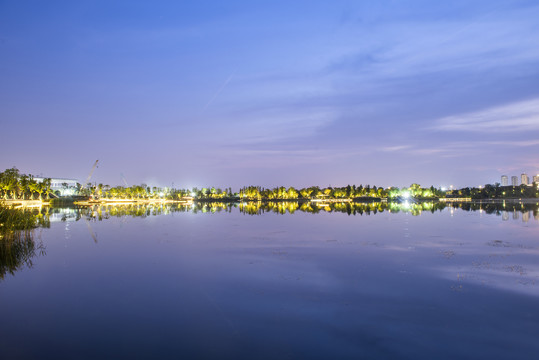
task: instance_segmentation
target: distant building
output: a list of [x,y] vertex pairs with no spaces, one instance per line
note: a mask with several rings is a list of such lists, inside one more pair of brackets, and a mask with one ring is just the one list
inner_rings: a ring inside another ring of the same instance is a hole
[[[76,179],[58,178],[51,178],[51,189],[54,193],[58,193],[62,196],[67,196],[74,195],[77,191],[77,183],[78,183]],[[40,177],[34,177],[35,181],[41,182],[46,178]]]
[[534,176],[533,177],[533,182],[537,184],[539,184],[539,174]]
[[501,185],[504,186],[508,186],[508,176],[506,175],[502,175],[501,178]]
[[511,176],[511,185],[514,186],[518,186],[518,177],[516,176]]
[[523,173],[521,175],[521,184],[526,185],[530,184],[529,183],[529,176],[528,178],[527,174]]

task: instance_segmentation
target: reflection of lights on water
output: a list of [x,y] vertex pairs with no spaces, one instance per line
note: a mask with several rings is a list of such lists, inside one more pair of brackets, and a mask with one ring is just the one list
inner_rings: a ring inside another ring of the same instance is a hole
[[406,200],[403,204],[403,206],[405,209],[409,209],[410,207],[410,203],[407,201]]

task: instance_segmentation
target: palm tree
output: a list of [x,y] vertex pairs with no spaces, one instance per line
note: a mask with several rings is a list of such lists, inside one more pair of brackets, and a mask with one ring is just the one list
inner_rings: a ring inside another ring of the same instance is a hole
[[36,190],[39,194],[39,200],[43,201],[42,196],[43,192],[47,191],[46,190],[46,184],[43,182],[39,182],[37,185]]
[[11,178],[8,183],[7,186],[7,190],[11,192],[12,196],[12,199],[16,199],[18,194],[19,194],[20,189],[20,185],[18,179],[16,178]]
[[33,194],[29,188],[29,176],[25,174],[22,174],[20,177],[19,182],[20,186],[19,188],[21,192],[21,196],[22,200],[25,200],[26,198],[26,194],[29,190],[32,196]]
[[10,169],[6,169],[3,173],[0,174],[0,184],[4,192],[4,199],[7,200],[8,192],[11,192],[12,198],[15,199],[18,191],[19,186],[18,182],[19,174],[19,170],[14,167]]
[[[52,180],[51,178],[50,178],[44,178],[42,182],[43,190],[45,193],[48,200],[51,197],[49,196],[52,192],[51,186]],[[40,196],[41,198],[41,193]]]
[[30,177],[28,181],[28,189],[30,190],[31,194],[31,199],[33,199],[34,195],[33,197],[34,192],[38,192],[39,194],[39,189],[41,185],[41,183],[38,183],[30,174]]

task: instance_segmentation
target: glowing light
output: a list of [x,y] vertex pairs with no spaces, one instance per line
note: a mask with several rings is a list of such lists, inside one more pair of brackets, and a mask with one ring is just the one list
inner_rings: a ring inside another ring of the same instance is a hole
[[403,192],[402,195],[403,198],[408,199],[410,198],[410,193],[408,192]]

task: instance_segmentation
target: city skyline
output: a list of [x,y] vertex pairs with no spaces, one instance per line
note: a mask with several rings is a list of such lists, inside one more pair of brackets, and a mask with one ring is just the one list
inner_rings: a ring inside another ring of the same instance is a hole
[[207,186],[292,186],[366,184],[381,186],[408,186],[412,184],[463,187],[499,182],[502,176],[539,173],[539,49],[536,44],[539,39],[539,5],[532,1],[459,1],[441,4],[423,1],[397,2],[306,1],[288,2],[203,1],[191,4],[130,2],[50,3],[8,1],[0,3],[0,108],[2,132],[0,170],[16,166],[22,173],[85,180],[96,158],[100,160],[91,182],[112,184],[151,184],[184,188]]

